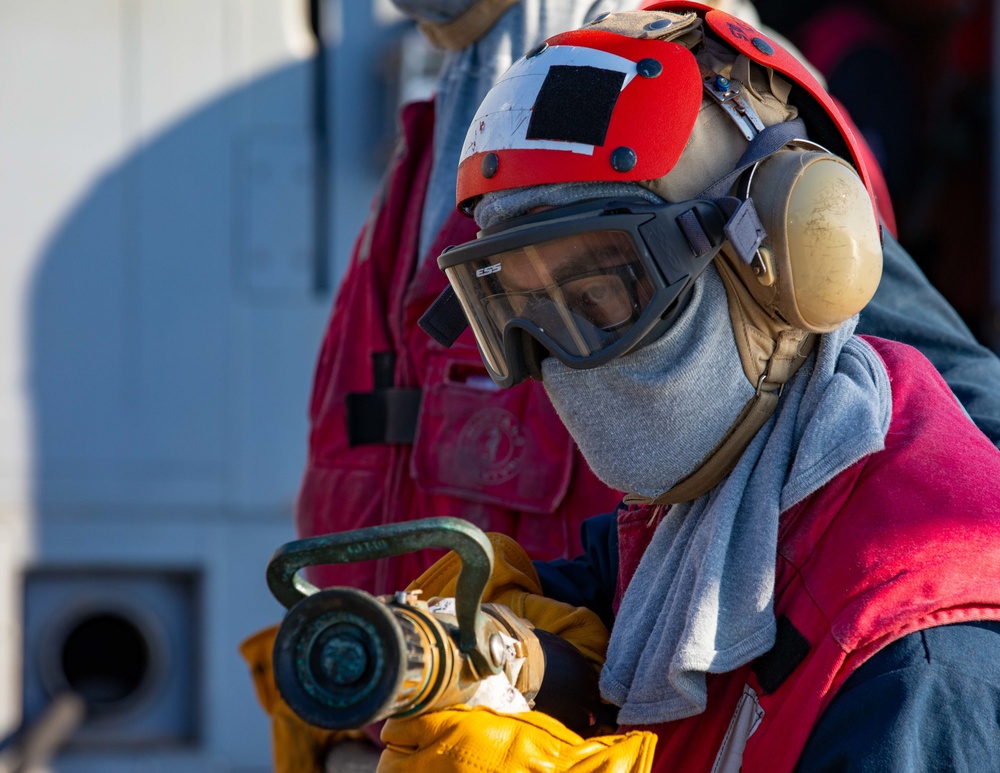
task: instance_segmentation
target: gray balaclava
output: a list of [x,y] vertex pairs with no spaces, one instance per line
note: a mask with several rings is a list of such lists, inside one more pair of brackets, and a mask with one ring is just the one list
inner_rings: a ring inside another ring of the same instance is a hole
[[[688,475],[704,459],[737,420],[744,406],[755,392],[744,376],[729,317],[725,288],[713,267],[696,282],[684,312],[664,335],[654,343],[596,369],[571,369],[552,357],[543,361],[544,384],[553,403],[597,477],[611,488],[655,499]],[[587,199],[613,197],[663,203],[660,198],[636,183],[568,183],[487,194],[475,209],[476,223],[485,229],[542,206],[560,206]],[[690,416],[704,414],[704,420],[692,423]],[[672,438],[668,445],[663,444],[662,437]],[[642,430],[648,427],[656,427],[650,434]],[[714,352],[711,358],[704,357],[706,351]]]

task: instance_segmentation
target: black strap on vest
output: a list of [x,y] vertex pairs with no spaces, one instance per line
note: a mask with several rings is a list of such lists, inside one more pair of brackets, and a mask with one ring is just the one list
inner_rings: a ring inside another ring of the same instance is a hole
[[372,444],[411,444],[415,437],[422,390],[410,388],[397,388],[393,386],[395,361],[395,355],[391,352],[380,352],[372,354],[373,381],[373,391],[368,393],[350,393],[346,395],[347,435],[349,447]]
[[810,647],[808,640],[800,633],[785,615],[779,615],[776,620],[777,628],[775,644],[768,652],[761,656],[753,663],[752,668],[765,695],[770,694],[779,688],[808,654]]

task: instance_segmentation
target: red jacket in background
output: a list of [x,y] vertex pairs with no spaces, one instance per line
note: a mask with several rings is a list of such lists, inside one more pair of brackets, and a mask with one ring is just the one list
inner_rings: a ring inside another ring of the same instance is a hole
[[[296,527],[301,537],[442,515],[463,517],[485,530],[509,534],[534,558],[572,557],[580,552],[579,525],[584,518],[614,509],[621,495],[600,484],[589,470],[537,381],[500,391],[487,376],[470,330],[449,350],[439,345],[417,327],[417,320],[447,284],[434,258],[445,247],[475,238],[475,222],[454,212],[435,241],[430,259],[418,260],[419,225],[432,161],[433,103],[412,103],[402,110],[402,138],[339,288],[316,368],[310,407],[309,455],[296,509]],[[350,585],[378,594],[401,590],[437,557],[426,552],[391,559],[311,569],[310,580],[323,586]]]

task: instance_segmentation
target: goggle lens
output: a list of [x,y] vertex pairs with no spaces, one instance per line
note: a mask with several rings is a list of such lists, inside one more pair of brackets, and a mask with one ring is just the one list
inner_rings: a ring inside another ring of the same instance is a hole
[[561,348],[564,354],[576,358],[587,357],[608,348],[628,333],[653,296],[653,287],[631,235],[623,231],[595,231],[574,234],[519,247],[462,263],[445,269],[450,281],[455,286],[488,363],[502,378],[506,375],[503,352],[503,335],[508,324],[516,320],[537,329]]

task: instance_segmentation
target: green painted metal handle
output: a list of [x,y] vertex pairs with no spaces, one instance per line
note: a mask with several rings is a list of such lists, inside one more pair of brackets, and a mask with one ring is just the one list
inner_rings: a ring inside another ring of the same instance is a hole
[[481,609],[482,595],[493,569],[494,555],[491,543],[483,531],[468,521],[452,517],[433,517],[411,521],[323,535],[290,542],[277,549],[267,567],[267,584],[277,600],[289,609],[304,598],[317,592],[318,588],[297,574],[301,569],[316,565],[349,563],[401,555],[432,547],[453,549],[462,561],[456,591],[456,615],[459,626],[459,649],[469,656],[478,672],[496,673],[499,669],[492,661],[486,636],[486,618]]

